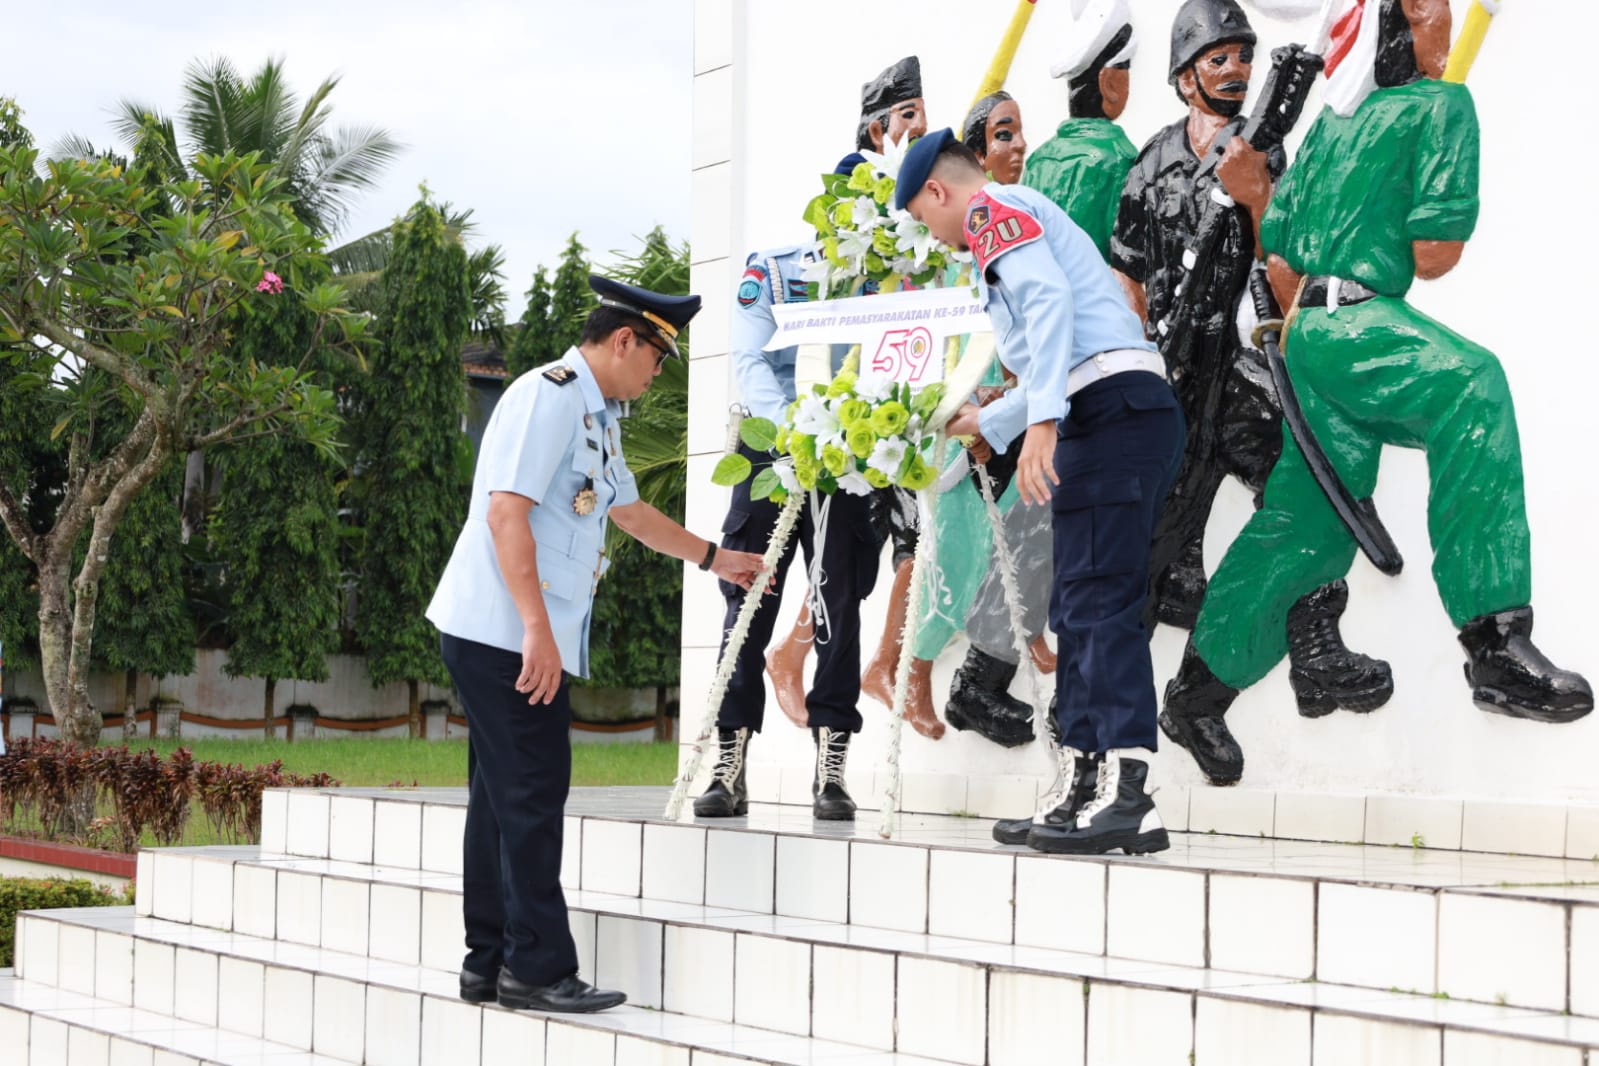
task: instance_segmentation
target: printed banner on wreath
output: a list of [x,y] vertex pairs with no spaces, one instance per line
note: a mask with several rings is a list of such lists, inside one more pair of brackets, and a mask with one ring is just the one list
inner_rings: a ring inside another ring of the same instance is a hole
[[983,304],[965,287],[894,292],[829,301],[783,304],[772,307],[778,328],[766,349],[771,350],[814,343],[861,345],[858,375],[863,380],[892,380],[919,388],[943,378],[946,339],[992,328]]

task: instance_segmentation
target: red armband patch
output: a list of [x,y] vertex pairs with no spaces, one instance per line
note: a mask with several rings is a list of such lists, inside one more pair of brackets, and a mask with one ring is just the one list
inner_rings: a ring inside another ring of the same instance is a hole
[[1039,221],[1024,211],[992,199],[986,192],[980,192],[969,201],[965,225],[967,241],[981,271],[985,274],[993,262],[1007,251],[1036,241],[1044,235]]

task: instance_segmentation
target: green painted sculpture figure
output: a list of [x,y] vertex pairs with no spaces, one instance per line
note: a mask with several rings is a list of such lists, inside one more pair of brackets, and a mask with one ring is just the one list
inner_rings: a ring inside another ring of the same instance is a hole
[[1026,163],[1022,183],[1047,195],[1091,236],[1103,257],[1109,258],[1109,245],[1122,187],[1138,151],[1117,122],[1128,101],[1130,65],[1137,44],[1124,0],[1094,0],[1077,21],[1065,57],[1051,69],[1054,77],[1067,79],[1069,90],[1069,117],[1060,124],[1054,137],[1035,148]]
[[[1278,303],[1290,310],[1284,347],[1288,377],[1314,439],[1354,499],[1371,496],[1384,444],[1423,449],[1430,469],[1428,513],[1435,585],[1466,653],[1465,674],[1475,701],[1485,710],[1538,721],[1570,722],[1592,711],[1592,689],[1583,676],[1555,667],[1532,643],[1530,551],[1517,423],[1503,369],[1495,355],[1412,307],[1404,298],[1415,278],[1438,278],[1456,265],[1477,220],[1479,128],[1470,93],[1463,85],[1439,81],[1448,54],[1451,18],[1447,0],[1349,0],[1328,12],[1325,106],[1271,200],[1259,229]],[[1283,624],[1290,605],[1307,591],[1346,574],[1357,544],[1291,438],[1265,484],[1265,499],[1214,573],[1179,674],[1167,688],[1161,724],[1213,780],[1238,780],[1244,757],[1221,716],[1242,689],[1261,679],[1287,652]],[[1174,732],[1174,715],[1204,727]]]

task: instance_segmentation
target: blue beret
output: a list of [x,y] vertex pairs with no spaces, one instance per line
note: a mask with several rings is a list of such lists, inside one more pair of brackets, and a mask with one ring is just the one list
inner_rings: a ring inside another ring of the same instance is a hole
[[698,295],[676,296],[665,295],[596,275],[589,275],[589,285],[598,297],[600,305],[628,313],[643,319],[666,345],[673,355],[681,356],[676,344],[677,335],[689,322],[700,309],[701,299]]
[[896,179],[895,204],[897,209],[904,210],[925,184],[936,160],[942,149],[956,139],[949,127],[930,133],[913,142],[905,156]]

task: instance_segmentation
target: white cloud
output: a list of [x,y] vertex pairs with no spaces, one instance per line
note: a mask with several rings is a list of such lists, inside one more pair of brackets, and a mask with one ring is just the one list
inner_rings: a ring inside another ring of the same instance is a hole
[[660,222],[677,238],[688,237],[693,0],[586,0],[513,3],[490,0],[292,0],[260,5],[172,5],[141,9],[102,0],[38,6],[28,14],[30,47],[13,49],[0,80],[0,94],[16,97],[38,142],[46,149],[68,132],[111,144],[110,109],[124,97],[176,112],[185,68],[196,59],[223,55],[248,72],[270,56],[284,56],[289,81],[302,96],[331,73],[343,78],[332,96],[335,125],[382,125],[408,146],[378,188],[361,199],[344,232],[351,236],[383,227],[413,202],[423,181],[437,198],[474,210],[477,243],[496,242],[506,250],[509,317],[518,317],[535,264],[552,264],[572,230],[602,260]]

